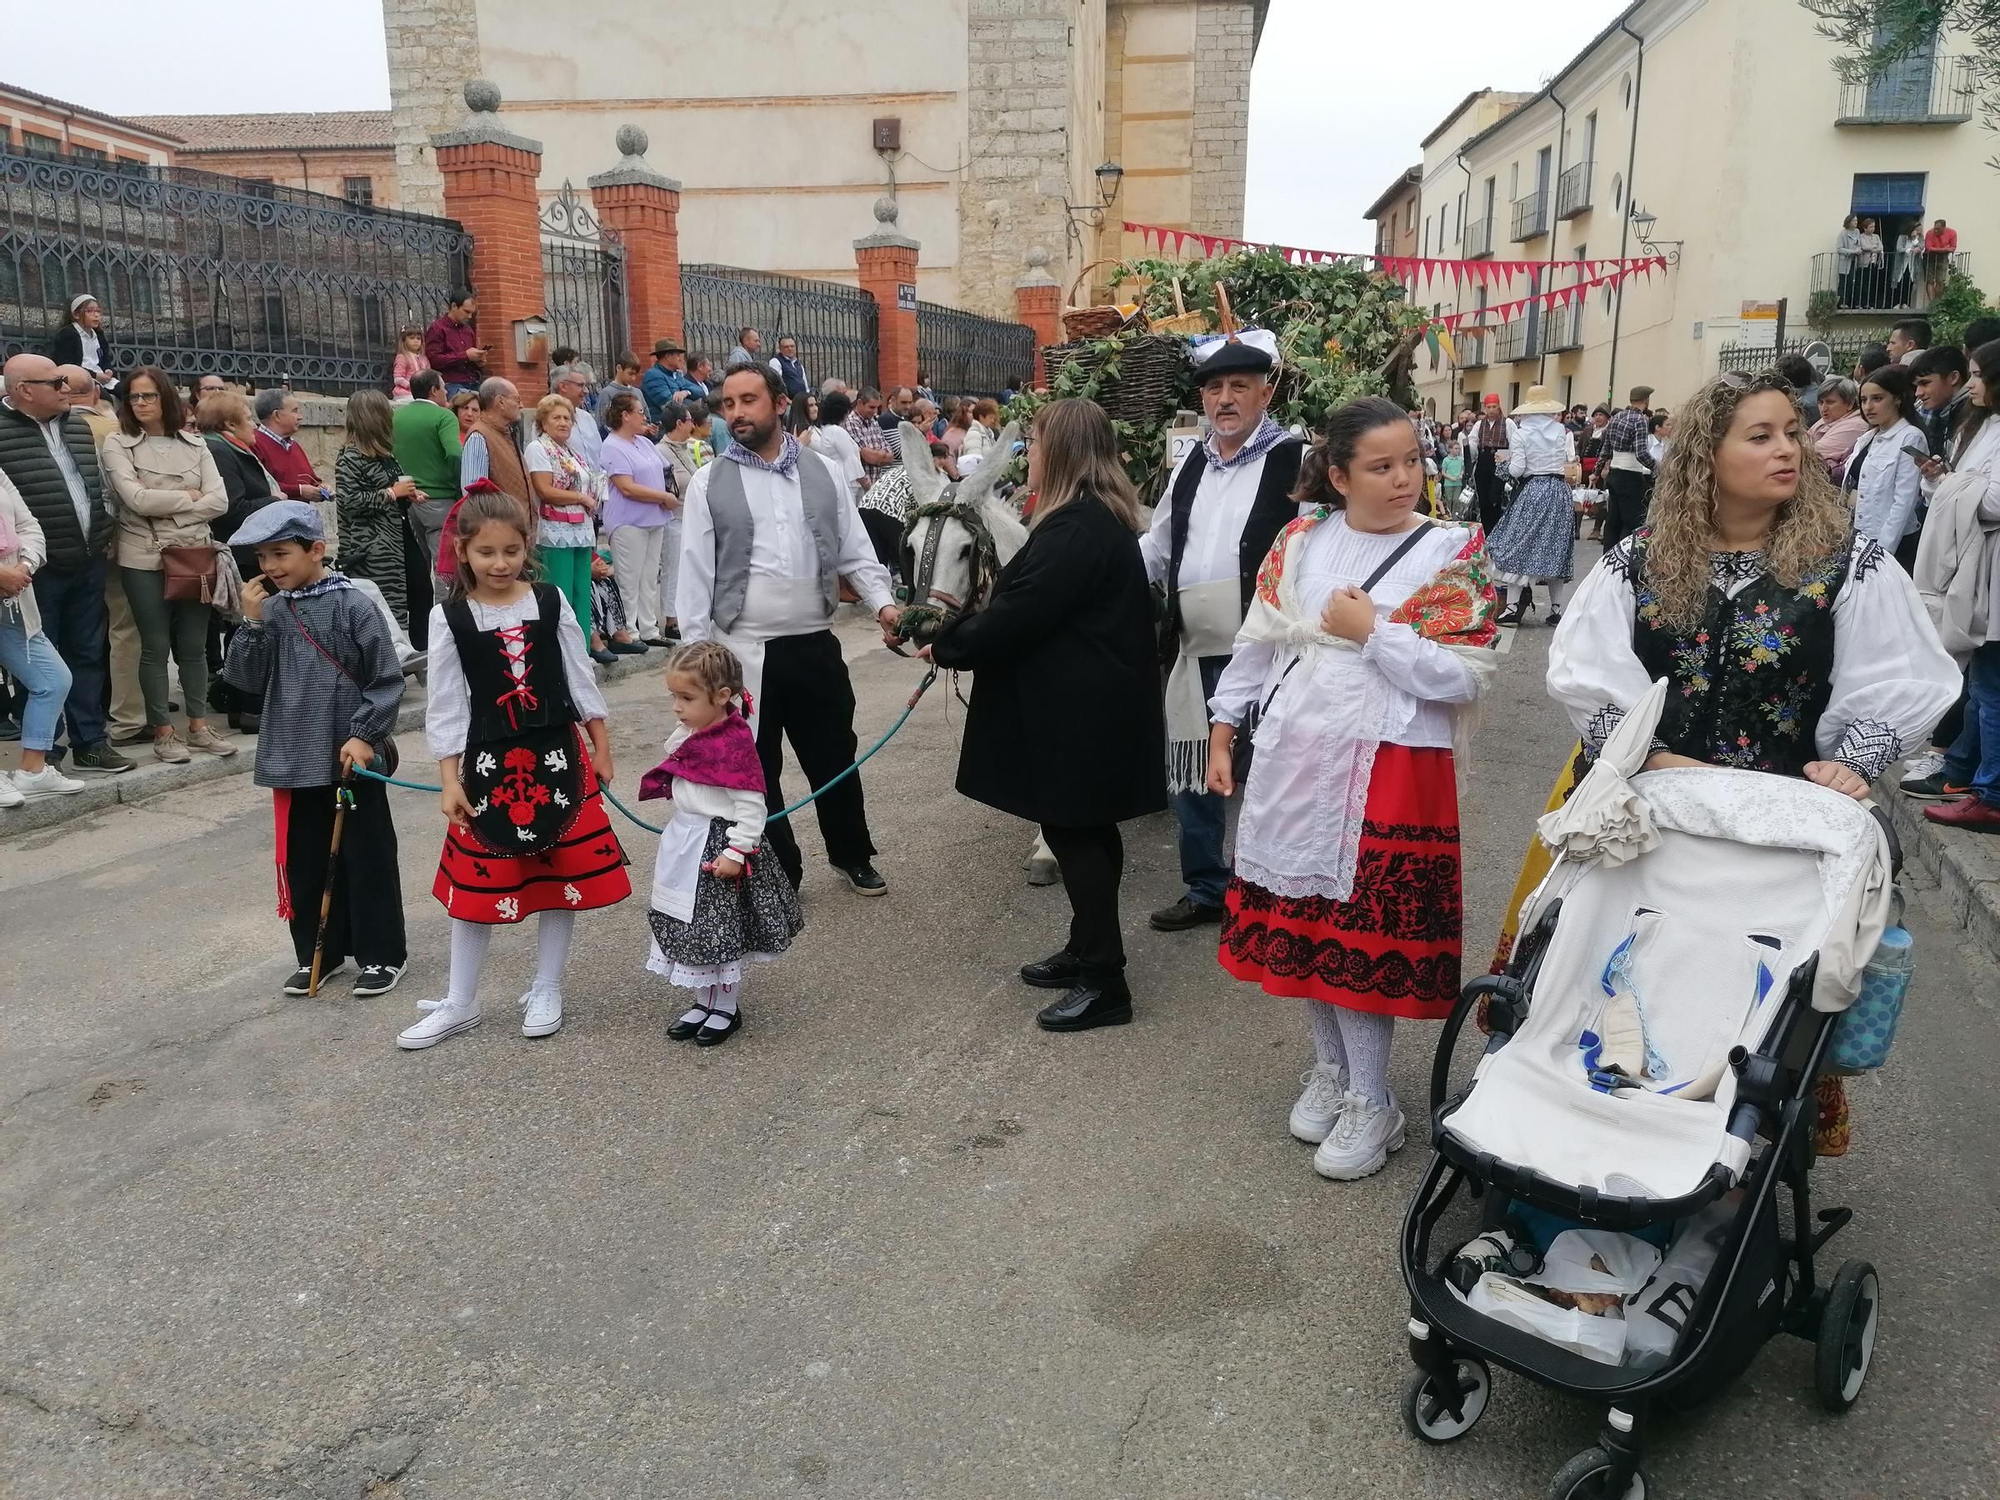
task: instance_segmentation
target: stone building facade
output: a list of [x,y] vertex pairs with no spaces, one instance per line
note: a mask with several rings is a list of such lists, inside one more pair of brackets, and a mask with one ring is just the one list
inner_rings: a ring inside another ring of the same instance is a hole
[[174,154],[176,165],[323,194],[375,207],[401,207],[390,112],[384,111],[332,111],[308,113],[137,116],[131,122],[179,138]]

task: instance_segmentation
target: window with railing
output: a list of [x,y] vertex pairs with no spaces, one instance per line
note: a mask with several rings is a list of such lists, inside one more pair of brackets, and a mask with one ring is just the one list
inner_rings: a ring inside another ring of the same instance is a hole
[[1454,343],[1459,357],[1458,362],[1461,369],[1483,368],[1488,362],[1488,333],[1469,329],[1458,332],[1454,337]]
[[1466,225],[1463,244],[1464,258],[1475,259],[1492,255],[1494,250],[1494,223],[1492,217],[1471,221]]
[[1579,349],[1583,346],[1582,327],[1584,304],[1579,301],[1565,306],[1560,306],[1547,310],[1543,315],[1543,341],[1545,353]]
[[1921,251],[1914,255],[1887,246],[1877,263],[1869,264],[1860,256],[1828,252],[1813,257],[1811,285],[1814,301],[1830,296],[1834,312],[1924,313],[1955,274],[1970,277],[1970,253]]
[[1854,126],[1965,123],[1973,118],[1977,83],[1974,59],[1964,56],[1939,58],[1924,49],[1889,64],[1880,75],[1867,81],[1842,85],[1836,124]]
[[1550,222],[1549,212],[1551,195],[1545,190],[1538,190],[1514,202],[1512,218],[1512,241],[1522,242],[1538,238],[1547,233]]
[[1501,363],[1536,358],[1539,352],[1537,336],[1538,330],[1536,319],[1523,318],[1502,327],[1496,335],[1494,358]]
[[1594,162],[1584,161],[1567,168],[1559,178],[1555,215],[1558,220],[1568,220],[1590,210],[1592,206],[1592,183]]

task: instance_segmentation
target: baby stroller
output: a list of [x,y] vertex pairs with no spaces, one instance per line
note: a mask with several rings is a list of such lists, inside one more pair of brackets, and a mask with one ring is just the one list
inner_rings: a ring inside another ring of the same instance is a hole
[[[1680,1410],[1723,1387],[1780,1329],[1816,1343],[1816,1394],[1834,1412],[1853,1404],[1868,1370],[1880,1306],[1876,1272],[1852,1260],[1822,1285],[1814,1258],[1852,1216],[1844,1207],[1813,1212],[1814,1092],[1834,1030],[1893,914],[1895,854],[1886,823],[1852,800],[1801,780],[1717,767],[1640,774],[1666,688],[1659,682],[1619,727],[1567,805],[1541,821],[1557,863],[1522,912],[1523,939],[1504,974],[1469,983],[1438,1044],[1431,1081],[1433,1157],[1406,1217],[1401,1248],[1414,1373],[1403,1413],[1415,1436],[1436,1444],[1462,1438],[1486,1410],[1493,1363],[1608,1408],[1600,1445],[1574,1457],[1553,1479],[1550,1500],[1644,1500],[1643,1447],[1655,1403]],[[1479,998],[1487,997],[1491,1038],[1468,1086],[1452,1091],[1453,1044]],[[1447,1211],[1463,1187],[1459,1232],[1446,1227]],[[1541,1274],[1561,1258],[1582,1282]],[[1544,1297],[1589,1283],[1600,1295]]]

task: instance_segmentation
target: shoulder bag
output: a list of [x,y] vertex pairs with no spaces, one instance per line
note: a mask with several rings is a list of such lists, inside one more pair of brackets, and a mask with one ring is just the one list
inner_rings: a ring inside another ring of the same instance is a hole
[[[287,608],[294,626],[305,640],[345,678],[359,690],[361,685],[350,670],[312,634],[303,621],[293,600],[285,599]],[[393,729],[381,746],[381,774],[394,775],[400,763],[400,757]]]

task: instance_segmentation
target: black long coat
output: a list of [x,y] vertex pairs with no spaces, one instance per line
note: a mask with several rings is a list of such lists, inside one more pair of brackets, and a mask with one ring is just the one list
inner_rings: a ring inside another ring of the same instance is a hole
[[1165,730],[1151,599],[1137,538],[1100,501],[1084,494],[1036,524],[1023,548],[1002,571],[988,606],[952,625],[934,644],[933,659],[946,668],[969,668],[975,673],[956,784],[962,795],[1042,825],[1086,827],[1118,822],[1165,810]]

